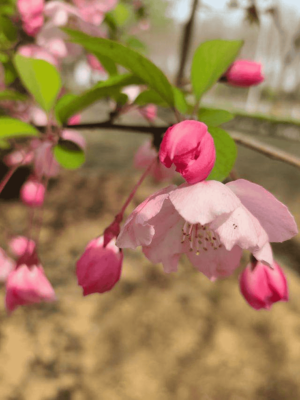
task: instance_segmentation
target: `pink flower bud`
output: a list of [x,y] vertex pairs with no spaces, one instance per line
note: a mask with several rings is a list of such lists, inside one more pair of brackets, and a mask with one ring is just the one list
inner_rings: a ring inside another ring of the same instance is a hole
[[86,148],[86,141],[84,137],[78,132],[74,130],[68,129],[65,130],[64,129],[61,135],[61,136],[64,140],[68,140],[74,143],[78,146],[83,150]]
[[12,253],[18,258],[25,255],[27,253],[28,253],[32,254],[35,250],[36,245],[34,241],[27,238],[23,236],[16,236],[11,239],[9,243],[9,247]]
[[145,107],[141,108],[140,112],[144,117],[145,118],[151,122],[154,121],[157,116],[157,108],[154,104],[150,104]]
[[102,236],[91,241],[87,246],[83,254],[76,264],[76,272],[78,281],[78,285],[82,286],[84,296],[94,293],[103,293],[112,289],[119,280],[121,274],[123,255],[119,248],[115,246],[115,240],[112,240],[105,248],[103,245],[103,236]]
[[98,71],[104,73],[106,72],[104,68],[100,62],[94,55],[90,54],[87,55],[87,60],[89,65],[93,70]]
[[249,263],[240,276],[240,289],[242,294],[251,307],[257,310],[262,309],[260,308],[270,309],[273,303],[280,301],[288,301],[288,290],[286,278],[280,266],[275,261],[272,265],[273,269],[258,261],[256,264]]
[[160,161],[169,169],[173,163],[176,167],[176,171],[180,173],[189,184],[193,184],[202,181],[207,178],[213,167],[215,162],[216,155],[214,143],[212,136],[208,132],[207,127],[204,123],[192,120],[186,120],[172,126],[167,130],[164,136],[160,147],[159,154]]
[[245,87],[249,87],[254,85],[258,85],[259,83],[263,82],[264,78],[261,71],[262,65],[256,62],[248,60],[236,60],[230,67],[225,74],[223,78],[230,84],[236,86]]
[[9,274],[15,267],[15,263],[11,258],[7,256],[6,252],[1,248],[0,249],[0,282],[4,282],[6,281]]
[[[18,306],[39,303],[42,301],[48,302],[52,302],[56,300],[55,293],[50,283],[44,273],[42,266],[38,263],[34,264],[28,259],[28,264],[25,258],[23,258],[14,270],[8,276],[6,284],[6,309],[11,312],[15,310]],[[37,260],[36,255],[35,258]]]
[[18,150],[16,150],[6,155],[3,160],[8,167],[12,167],[20,164],[25,165],[29,164],[32,162],[33,158],[33,152],[31,151],[26,153],[26,152]]
[[76,125],[80,124],[81,120],[81,114],[77,114],[73,115],[73,116],[69,118],[68,123],[70,125]]
[[46,190],[44,185],[36,180],[34,179],[29,179],[28,181],[24,183],[21,189],[20,193],[20,197],[23,203],[28,206],[31,207],[39,207],[43,205]]

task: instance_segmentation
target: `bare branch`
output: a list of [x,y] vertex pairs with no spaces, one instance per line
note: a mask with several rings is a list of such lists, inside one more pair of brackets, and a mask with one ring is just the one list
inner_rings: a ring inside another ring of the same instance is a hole
[[261,153],[273,159],[284,162],[296,167],[300,168],[300,158],[297,157],[287,152],[281,150],[273,146],[268,145],[242,134],[235,132],[230,132],[231,137],[234,139],[236,143],[256,151]]

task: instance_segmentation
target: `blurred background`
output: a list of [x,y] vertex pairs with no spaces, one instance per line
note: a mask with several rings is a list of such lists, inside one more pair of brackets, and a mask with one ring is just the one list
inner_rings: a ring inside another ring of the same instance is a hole
[[[87,162],[77,172],[65,171],[51,183],[44,211],[44,225],[41,232],[41,257],[45,270],[57,293],[58,302],[19,309],[9,318],[4,308],[4,291],[1,289],[0,314],[0,400],[289,400],[300,400],[299,364],[300,359],[300,236],[273,247],[276,258],[287,274],[290,292],[290,302],[276,304],[271,311],[254,311],[239,294],[238,276],[250,256],[245,254],[241,267],[231,278],[213,283],[190,266],[184,257],[177,274],[164,275],[161,265],[151,265],[140,251],[125,251],[122,279],[110,293],[83,298],[75,276],[75,263],[82,253],[87,242],[101,233],[118,211],[140,174],[132,167],[133,156],[140,145],[149,137],[145,134],[128,133],[102,130],[83,132],[88,142]],[[199,0],[195,11],[190,47],[180,79],[181,87],[189,88],[189,68],[194,50],[203,41],[217,38],[246,40],[241,57],[261,61],[266,79],[262,85],[249,89],[234,88],[219,84],[203,97],[204,104],[235,111],[238,117],[227,125],[228,131],[236,131],[300,157],[299,59],[300,55],[300,2],[296,0],[267,1]],[[182,37],[191,16],[194,0],[146,0],[148,28],[138,32],[138,39],[146,45],[142,49],[174,82],[178,79],[182,48]],[[235,171],[237,175],[262,185],[288,206],[300,225],[300,170],[240,146]],[[8,233],[25,234],[28,224],[27,210],[11,196],[1,201],[1,242],[6,241]],[[69,85],[79,91],[89,86],[92,81],[105,78],[90,69],[85,61],[79,59],[73,67],[65,67]],[[138,191],[128,213],[146,197],[164,185],[147,178]],[[106,120],[109,107],[103,101],[84,113],[84,121]],[[122,123],[133,123],[132,116],[122,116]],[[135,115],[134,123],[143,124],[142,117]],[[162,124],[163,110],[155,124]],[[21,170],[20,180],[24,179],[25,170]]]

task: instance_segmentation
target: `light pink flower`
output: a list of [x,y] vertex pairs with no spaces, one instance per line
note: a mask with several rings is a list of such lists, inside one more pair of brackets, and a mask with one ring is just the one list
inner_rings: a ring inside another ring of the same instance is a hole
[[154,147],[153,148],[150,140],[145,142],[142,146],[140,146],[136,153],[134,157],[134,167],[138,169],[144,169],[148,168],[151,163],[152,163],[156,157],[157,161],[153,166],[149,172],[149,174],[153,176],[157,181],[162,181],[170,179],[174,176],[175,172],[175,166],[170,167],[172,168],[167,168],[160,162],[158,158],[158,154]]
[[32,144],[35,148],[34,168],[35,174],[39,179],[43,176],[48,177],[54,177],[58,175],[60,167],[53,154],[53,143],[49,140],[42,142],[38,140],[33,140]]
[[240,289],[242,294],[250,306],[257,310],[264,308],[265,309],[270,309],[273,303],[280,301],[288,301],[288,288],[286,278],[280,266],[274,261],[272,265],[272,269],[260,262],[255,263],[255,262],[248,264],[247,266],[240,276]]
[[49,52],[43,48],[39,46],[32,44],[33,45],[28,45],[20,46],[18,49],[18,53],[25,57],[28,57],[43,60],[48,62],[53,65],[57,67],[59,66],[59,64],[56,58]]
[[43,13],[44,7],[44,0],[17,0],[17,7],[21,17],[23,25],[23,28],[26,33],[31,36],[35,36],[40,30],[43,25],[44,21]]
[[17,266],[8,276],[6,284],[6,298],[5,300],[7,309],[10,313],[20,306],[43,302],[52,302],[56,300],[55,293],[42,268],[36,256],[32,257],[25,256],[21,258],[18,262]]
[[12,167],[20,164],[24,165],[28,165],[29,164],[33,161],[33,157],[34,157],[32,150],[28,152],[19,150],[15,150],[4,157],[3,160],[8,167]]
[[162,262],[166,272],[176,271],[180,254],[185,253],[194,266],[211,280],[229,275],[238,267],[243,249],[251,251],[255,258],[270,265],[274,262],[269,241],[281,242],[289,239],[297,234],[297,227],[294,219],[285,205],[280,202],[270,193],[260,186],[245,180],[238,180],[225,185],[216,181],[205,181],[192,185],[184,184],[179,187],[170,186],[152,195],[136,208],[128,218],[117,240],[116,245],[121,248],[134,248],[141,245],[145,256],[154,263]]
[[87,60],[89,65],[93,70],[98,71],[104,73],[106,72],[104,68],[98,59],[92,54],[88,54],[87,56]]
[[1,247],[0,250],[0,282],[4,282],[6,281],[9,274],[15,267],[15,263],[6,253]]
[[159,154],[160,161],[169,169],[173,163],[176,167],[176,171],[180,173],[187,182],[191,184],[199,182],[207,178],[213,167],[215,162],[216,155],[214,143],[212,136],[208,132],[207,127],[204,123],[192,120],[186,120],[171,126],[166,132],[164,136],[160,147]]
[[30,178],[25,182],[21,188],[20,193],[20,197],[23,203],[28,206],[31,207],[38,207],[43,206],[46,189],[44,185],[38,181],[34,179]]
[[105,14],[115,8],[118,0],[73,0],[75,5],[77,6],[83,20],[89,23],[96,25],[100,25],[104,18]]
[[123,93],[127,95],[130,103],[133,103],[139,94],[140,94],[141,90],[139,86],[137,85],[132,85],[125,87],[122,91]]
[[76,271],[78,283],[83,289],[83,295],[85,296],[94,293],[103,293],[112,289],[119,280],[121,274],[123,255],[119,248],[115,247],[115,239],[108,243],[106,247],[103,247],[103,236],[102,236],[91,241],[87,246],[83,254],[76,264]]
[[25,255],[26,253],[30,253],[31,254],[35,251],[36,245],[34,241],[30,239],[23,236],[17,236],[12,238],[9,242],[9,247],[12,253],[18,258]]
[[264,79],[262,72],[262,65],[256,62],[248,60],[236,60],[230,67],[224,75],[226,82],[234,86],[247,87],[260,84]]
[[156,119],[157,115],[157,106],[153,104],[150,104],[146,106],[141,108],[140,111],[143,116],[149,121],[152,122]]
[[65,140],[71,141],[72,142],[78,145],[80,148],[84,150],[86,147],[86,142],[84,137],[78,132],[74,130],[68,129],[66,129],[62,131],[61,137]]
[[55,26],[63,26],[67,24],[70,16],[74,16],[80,18],[81,16],[79,10],[75,7],[71,5],[61,1],[51,1],[46,4],[45,9],[45,16],[49,18],[50,20],[49,24],[50,23]]

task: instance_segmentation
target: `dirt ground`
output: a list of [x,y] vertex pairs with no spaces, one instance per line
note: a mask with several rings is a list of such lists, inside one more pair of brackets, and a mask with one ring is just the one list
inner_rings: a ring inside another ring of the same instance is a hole
[[[142,135],[106,132],[97,133],[86,133],[89,146],[87,161],[84,167],[76,173],[64,171],[57,181],[52,182],[45,208],[40,252],[45,270],[56,291],[59,300],[55,303],[19,309],[8,318],[3,305],[4,289],[0,295],[0,400],[284,400],[300,400],[299,370],[300,366],[300,264],[299,237],[286,244],[275,246],[276,255],[287,274],[290,290],[290,302],[275,305],[271,312],[252,310],[240,295],[237,283],[238,270],[231,278],[213,283],[190,266],[187,260],[183,259],[178,274],[165,275],[160,265],[152,266],[139,251],[126,251],[122,277],[115,289],[105,295],[94,295],[83,298],[74,273],[75,263],[89,240],[100,234],[118,210],[139,174],[131,167],[132,156],[135,150],[144,139]],[[300,223],[300,171],[241,148],[236,168],[239,175],[264,185],[287,204]],[[25,208],[15,201],[1,203],[2,245],[7,235],[12,233],[25,234],[28,217]],[[158,187],[148,178],[134,199],[134,207]],[[299,153],[299,147],[289,143],[290,150]],[[283,143],[277,140],[276,144],[281,147]]]

